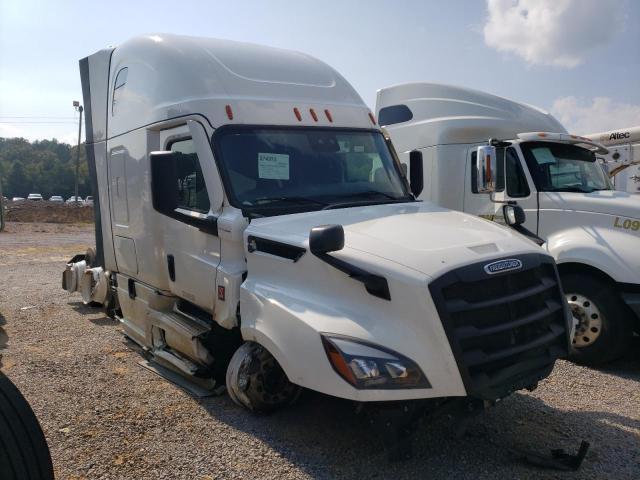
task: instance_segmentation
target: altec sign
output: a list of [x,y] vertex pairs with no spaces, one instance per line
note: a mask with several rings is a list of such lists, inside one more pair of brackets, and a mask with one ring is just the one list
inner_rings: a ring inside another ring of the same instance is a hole
[[611,140],[619,140],[626,139],[630,138],[630,132],[628,131],[626,132],[614,132],[610,134],[608,139]]

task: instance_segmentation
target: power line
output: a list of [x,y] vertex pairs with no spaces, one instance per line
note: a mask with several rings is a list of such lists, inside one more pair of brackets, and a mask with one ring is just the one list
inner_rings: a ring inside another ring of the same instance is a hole
[[62,120],[60,119],[67,120],[77,120],[77,117],[61,116],[18,116],[4,115],[0,115],[0,118],[9,119],[55,119]]
[[74,125],[78,122],[68,121],[10,121],[0,121],[0,124],[18,125],[25,124],[25,125],[30,124],[44,124],[48,125],[53,124],[72,124]]

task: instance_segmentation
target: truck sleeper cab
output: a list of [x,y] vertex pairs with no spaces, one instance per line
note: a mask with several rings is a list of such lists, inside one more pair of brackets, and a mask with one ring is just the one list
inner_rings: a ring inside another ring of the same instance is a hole
[[[640,256],[637,249],[640,232],[640,196],[614,190],[609,179],[595,157],[606,155],[607,149],[588,138],[570,134],[550,115],[533,107],[470,89],[427,83],[397,85],[378,91],[377,110],[379,120],[405,160],[415,148],[425,156],[425,188],[421,198],[443,206],[504,223],[502,208],[505,202],[521,206],[526,214],[525,227],[545,240],[544,247],[557,261],[566,297],[578,322],[573,340],[572,358],[586,364],[602,363],[620,356],[627,349],[634,331],[640,331]],[[490,195],[477,190],[478,163],[477,151],[480,146],[492,148],[497,158],[496,193]]]
[[135,38],[114,49],[103,50],[80,61],[87,126],[87,147],[96,216],[96,251],[70,260],[62,277],[65,290],[82,292],[85,301],[102,303],[122,324],[125,334],[151,353],[155,360],[211,388],[224,384],[233,401],[251,410],[266,411],[293,401],[301,387],[360,402],[471,397],[493,401],[521,388],[533,388],[568,350],[569,317],[552,257],[504,227],[415,199],[402,170],[368,109],[350,85],[331,67],[300,53],[228,41],[159,34]]

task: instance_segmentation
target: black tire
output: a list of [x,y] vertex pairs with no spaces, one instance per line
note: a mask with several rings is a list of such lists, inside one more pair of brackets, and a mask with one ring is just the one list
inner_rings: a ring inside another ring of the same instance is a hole
[[227,369],[226,380],[226,388],[231,399],[237,404],[255,413],[270,413],[280,408],[293,404],[301,394],[301,388],[289,381],[286,375],[274,357],[262,346],[253,342],[246,342],[238,348],[232,357]]
[[588,274],[570,273],[561,276],[563,289],[569,301],[576,298],[570,294],[582,295],[591,301],[601,313],[600,318],[601,325],[599,335],[591,344],[577,348],[572,346],[569,359],[577,363],[592,366],[602,365],[622,356],[628,348],[632,338],[633,330],[632,319],[627,307],[616,293],[611,284],[596,277]]
[[0,479],[5,480],[49,480],[54,478],[53,468],[49,450],[44,435],[36,417],[28,403],[15,386],[6,376],[0,373]]

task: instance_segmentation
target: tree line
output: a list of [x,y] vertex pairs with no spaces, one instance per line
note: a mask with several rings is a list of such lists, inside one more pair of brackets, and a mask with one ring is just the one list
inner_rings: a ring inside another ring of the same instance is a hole
[[[55,140],[39,140],[31,142],[23,138],[0,138],[0,180],[2,187],[3,195],[9,198],[14,197],[26,197],[30,193],[41,193],[46,200],[53,195],[59,195],[66,199],[74,194],[75,184],[75,167],[77,147]],[[91,194],[91,190],[85,153],[84,144],[80,148],[79,193],[83,198]]]

